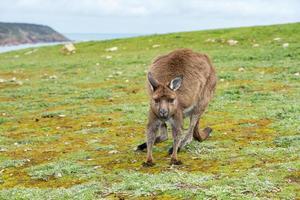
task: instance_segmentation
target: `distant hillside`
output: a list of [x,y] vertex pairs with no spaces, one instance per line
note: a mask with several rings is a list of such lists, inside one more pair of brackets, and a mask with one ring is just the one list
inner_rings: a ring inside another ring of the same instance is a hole
[[32,24],[16,23],[4,23],[0,22],[0,46],[8,45],[29,44],[44,42],[59,42],[68,41],[69,39],[47,26],[41,25]]

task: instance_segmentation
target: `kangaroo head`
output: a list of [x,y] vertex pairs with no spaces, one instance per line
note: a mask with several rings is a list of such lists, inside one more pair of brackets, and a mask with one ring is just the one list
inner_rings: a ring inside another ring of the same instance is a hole
[[176,111],[178,108],[178,102],[177,95],[175,91],[179,89],[181,85],[183,77],[184,76],[180,76],[176,77],[167,84],[165,85],[159,83],[152,75],[150,71],[148,74],[148,80],[150,87],[152,90],[151,104],[150,105],[152,110],[156,115],[158,117],[165,120],[170,118]]

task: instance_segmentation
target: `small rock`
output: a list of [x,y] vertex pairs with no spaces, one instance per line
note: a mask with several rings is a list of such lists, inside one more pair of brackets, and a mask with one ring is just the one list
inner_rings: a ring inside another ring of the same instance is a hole
[[99,66],[101,64],[97,63],[96,62],[96,66]]
[[273,39],[275,41],[280,41],[282,39],[278,37]]
[[96,169],[101,168],[101,166],[95,166],[92,168]]
[[221,82],[224,82],[224,79],[220,79]]
[[24,55],[29,55],[33,53],[33,51],[27,51],[29,52],[25,52]]
[[298,72],[293,75],[298,76],[300,75],[300,73],[299,72]]
[[89,140],[89,143],[96,143],[100,141],[96,139],[91,139],[93,140]]
[[5,83],[7,81],[4,79],[0,79],[0,83]]
[[211,42],[213,43],[217,40],[211,38],[209,38],[205,41],[207,42]]
[[127,79],[124,81],[127,83],[130,81]]
[[116,150],[112,150],[107,153],[111,154],[115,154],[119,152]]
[[62,176],[63,175],[59,172],[56,172],[54,175],[55,178],[61,178]]
[[0,147],[0,152],[6,152],[8,150],[6,148]]
[[236,40],[231,39],[226,42],[231,46],[237,45],[238,43],[238,41]]
[[59,114],[61,115],[57,115],[62,118],[66,117],[67,116],[63,114]]
[[151,48],[157,48],[161,46],[159,44],[155,44],[151,46],[153,47]]
[[23,85],[23,82],[21,81],[16,81],[16,84],[21,85]]
[[31,148],[27,148],[23,150],[25,151],[23,152],[32,151],[32,149]]
[[245,71],[245,69],[241,67],[241,68],[238,69],[239,72],[241,72]]
[[276,187],[271,191],[275,193],[282,191],[281,190],[281,189]]
[[281,46],[283,46],[283,48],[285,48],[289,47],[289,43],[285,43]]
[[49,76],[49,79],[57,79],[57,76],[55,75],[51,75],[53,76]]
[[85,126],[90,127],[92,127],[92,123],[90,122]]
[[259,44],[253,44],[252,48],[253,47],[255,48],[259,47]]
[[19,55],[15,55],[14,58],[19,58]]
[[104,58],[108,59],[112,59],[112,56],[109,56],[109,55]]
[[61,50],[62,53],[68,54],[68,55],[76,52],[76,49],[73,43],[68,43],[64,45]]
[[119,50],[118,49],[118,47],[110,47],[112,48],[107,48],[106,51],[111,52]]

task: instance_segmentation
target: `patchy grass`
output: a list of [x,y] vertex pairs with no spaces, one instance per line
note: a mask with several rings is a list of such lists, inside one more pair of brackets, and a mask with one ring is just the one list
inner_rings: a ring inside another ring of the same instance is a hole
[[89,183],[85,184],[80,184],[67,188],[68,189],[62,188],[53,189],[23,188],[18,188],[6,189],[2,190],[0,194],[0,198],[4,200],[8,199],[12,199],[16,200],[21,199],[33,199],[31,200],[40,199],[49,199],[50,196],[52,200],[53,199],[61,200],[70,199],[78,200],[85,199],[92,199],[97,198],[98,194],[98,193],[102,191],[102,186],[97,183]]
[[11,167],[19,167],[25,165],[23,164],[27,164],[25,163],[30,161],[28,159],[18,160],[10,160],[6,158],[4,159],[2,159],[4,160],[0,162],[0,169],[3,169]]
[[28,171],[29,176],[33,179],[38,179],[47,181],[51,178],[61,178],[65,176],[73,175],[75,177],[85,178],[89,178],[91,175],[95,173],[94,170],[88,167],[80,165],[74,162],[66,161],[59,161],[57,162],[44,164],[35,166],[30,168]]
[[[300,68],[300,23],[280,25],[177,33],[106,41],[77,43],[77,54],[63,55],[59,51],[61,45],[40,48],[29,56],[25,54],[29,49],[0,54],[0,78],[6,81],[0,83],[0,199],[194,199],[298,199],[300,195],[300,145],[299,141],[300,131]],[[207,141],[201,143],[194,141],[178,155],[184,164],[180,166],[171,166],[167,151],[171,144],[171,140],[154,147],[155,167],[145,168],[141,166],[146,154],[133,149],[145,139],[144,132],[147,119],[148,101],[145,89],[145,70],[154,57],[180,47],[187,47],[210,55],[217,70],[219,80],[215,97],[201,121],[201,127],[210,126],[215,130]],[[230,39],[239,40],[238,44],[232,47],[226,43]],[[108,53],[105,49],[115,46],[119,49]],[[290,43],[287,48],[282,47],[283,43]],[[161,45],[153,49],[153,45]]]

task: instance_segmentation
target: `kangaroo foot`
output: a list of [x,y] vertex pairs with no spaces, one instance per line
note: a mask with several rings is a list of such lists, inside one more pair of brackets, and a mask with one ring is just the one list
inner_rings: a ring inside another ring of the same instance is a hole
[[194,131],[193,136],[194,139],[200,142],[205,140],[209,137],[211,132],[212,132],[212,129],[210,127],[206,127],[204,130],[199,132],[200,131]]
[[143,143],[139,145],[138,145],[136,150],[138,151],[142,151],[147,148],[147,143]]
[[[173,152],[173,147],[172,147],[168,150],[168,154],[171,155]],[[180,148],[178,148],[177,153],[181,152],[180,151]]]
[[151,161],[152,162],[148,161],[147,162],[143,162],[142,165],[144,167],[151,167],[155,165],[155,163]]
[[171,165],[182,165],[183,163],[179,160],[175,159],[171,159]]

